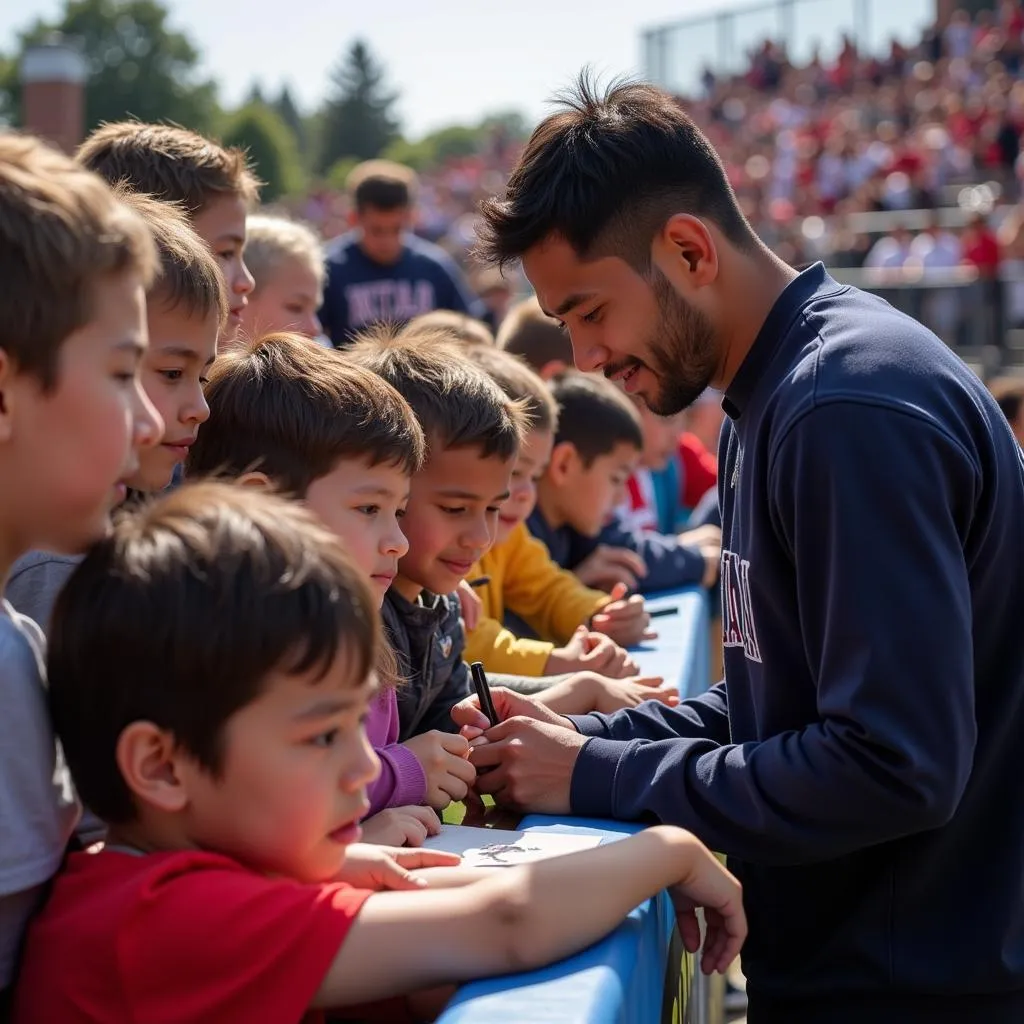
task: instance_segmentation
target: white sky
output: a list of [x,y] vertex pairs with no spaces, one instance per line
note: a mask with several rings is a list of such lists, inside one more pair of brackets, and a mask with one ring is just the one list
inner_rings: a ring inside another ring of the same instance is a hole
[[[352,40],[363,37],[386,67],[390,84],[401,93],[399,111],[406,134],[414,138],[444,124],[471,122],[490,112],[517,108],[532,119],[543,114],[545,101],[589,62],[604,73],[637,72],[641,70],[640,33],[643,28],[737,6],[748,7],[751,0],[412,0],[248,0],[243,4],[219,0],[169,0],[172,27],[185,31],[203,53],[205,70],[220,82],[222,103],[237,103],[256,79],[271,96],[284,81],[289,83],[298,102],[307,110],[317,104],[327,89],[329,71]],[[16,32],[39,16],[53,17],[63,6],[62,0],[0,0],[0,51],[11,52]],[[814,33],[828,38],[841,30],[835,11],[852,9],[854,0],[820,0],[810,5]],[[892,5],[904,12],[930,6],[933,0],[870,0],[877,17],[892,16]],[[693,62],[703,64],[702,40],[693,39]]]

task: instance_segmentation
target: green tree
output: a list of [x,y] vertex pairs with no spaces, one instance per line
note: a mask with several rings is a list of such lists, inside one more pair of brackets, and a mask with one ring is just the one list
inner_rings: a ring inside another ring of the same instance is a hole
[[299,156],[297,143],[290,129],[270,107],[262,103],[250,103],[229,116],[223,135],[224,144],[246,148],[257,174],[264,183],[261,193],[263,200],[269,202],[282,196],[299,192],[305,184],[304,170]]
[[307,132],[307,126],[305,121],[294,101],[287,85],[285,85],[270,105],[275,112],[290,129],[298,142],[301,148],[305,149],[307,142],[306,136]]
[[[85,97],[86,130],[90,130],[102,121],[135,117],[144,121],[170,120],[201,132],[210,131],[219,116],[215,84],[199,75],[200,55],[188,36],[169,27],[167,9],[157,0],[66,0],[62,14],[53,21],[40,19],[20,36],[16,59],[27,46],[37,44],[56,31],[76,41],[88,61],[89,73]],[[20,99],[17,76],[0,78],[0,87],[5,94],[0,107],[20,113]]]
[[392,111],[398,95],[386,89],[383,68],[377,63],[364,42],[356,40],[332,74],[333,93],[325,104],[321,121],[321,141],[318,166],[322,172],[344,157],[367,159],[377,157],[398,135],[399,125]]

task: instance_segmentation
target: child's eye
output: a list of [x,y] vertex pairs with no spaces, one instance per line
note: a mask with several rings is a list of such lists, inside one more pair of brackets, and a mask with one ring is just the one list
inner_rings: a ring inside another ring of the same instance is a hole
[[492,506],[487,506],[486,511],[489,514],[496,514],[500,512],[501,506],[499,505]]
[[463,514],[468,510],[464,507],[456,507],[438,506],[445,513],[449,515],[459,515]]
[[371,516],[378,514],[380,510],[380,506],[372,504],[359,506],[357,507],[357,511],[364,515]]
[[171,369],[169,370],[165,370],[159,371],[161,376],[170,381],[177,381],[183,378],[183,371],[179,369]]
[[339,735],[339,730],[335,727],[323,733],[319,734],[311,739],[310,743],[315,746],[325,748],[332,746]]
[[204,387],[209,384],[209,378],[204,376],[200,376],[199,381],[200,385]]
[[396,510],[395,515],[397,519],[401,519],[405,517],[407,513],[407,509],[403,508]]
[[587,314],[581,317],[583,321],[592,324],[598,322],[600,312],[603,307],[599,306]]

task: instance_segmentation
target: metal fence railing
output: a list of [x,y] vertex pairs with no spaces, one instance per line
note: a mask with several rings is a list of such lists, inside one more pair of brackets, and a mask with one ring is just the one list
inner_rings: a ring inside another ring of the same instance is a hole
[[924,27],[935,20],[935,0],[766,0],[756,5],[721,10],[714,13],[649,28],[642,33],[642,61],[646,79],[679,94],[694,95],[701,90],[701,76],[706,67],[720,75],[737,74],[747,69],[750,52],[769,39],[784,45],[790,60],[796,65],[807,64],[816,52],[826,61],[837,53],[845,36],[852,38],[862,52],[885,53],[893,37],[906,44],[917,42]]

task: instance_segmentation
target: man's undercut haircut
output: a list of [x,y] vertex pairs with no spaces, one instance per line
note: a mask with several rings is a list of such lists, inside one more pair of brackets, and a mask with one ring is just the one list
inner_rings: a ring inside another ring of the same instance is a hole
[[560,375],[551,382],[551,390],[559,409],[558,422],[555,437],[555,445],[567,442],[573,445],[587,468],[599,457],[611,453],[619,444],[625,444],[639,451],[643,448],[642,424],[638,413],[628,399],[611,383],[600,376],[571,370]]
[[115,760],[118,740],[125,727],[143,720],[157,725],[216,778],[224,768],[224,728],[230,717],[260,696],[272,671],[321,679],[340,657],[356,688],[369,678],[380,647],[379,614],[368,584],[335,539],[301,504],[255,489],[208,482],[186,485],[121,518],[107,537],[95,545],[69,580],[56,602],[49,642],[49,695],[54,724],[81,799],[104,820],[115,825],[134,818],[134,801]]
[[97,283],[134,271],[147,288],[157,271],[158,259],[152,236],[144,220],[116,198],[106,182],[55,149],[30,136],[0,131],[0,346],[19,372],[32,374],[48,392],[58,385],[61,346],[70,336],[94,319]]
[[366,460],[370,465],[393,464],[411,475],[421,467],[425,454],[424,434],[411,408],[394,387],[370,370],[355,364],[344,354],[324,348],[297,334],[273,333],[219,356],[211,370],[205,392],[211,415],[188,452],[186,476],[227,476],[235,478],[253,470],[265,473],[278,490],[302,499],[313,482],[331,472],[341,459]]
[[99,174],[111,184],[126,183],[131,189],[181,204],[190,216],[200,213],[213,199],[223,195],[240,197],[249,206],[256,204],[261,183],[250,168],[246,153],[241,149],[223,146],[193,131],[174,125],[127,121],[101,124],[80,146],[76,155],[78,162]]
[[484,262],[504,266],[553,235],[563,237],[582,260],[615,255],[645,275],[649,269],[652,239],[670,217],[681,212],[714,222],[733,244],[748,251],[758,243],[740,209],[721,162],[710,142],[670,95],[648,84],[615,80],[603,94],[591,73],[584,69],[572,90],[557,98],[562,108],[544,119],[534,131],[508,181],[505,197],[484,200],[476,256]]
[[471,360],[485,370],[510,398],[522,404],[528,419],[528,429],[554,433],[558,417],[558,407],[549,387],[521,358],[491,346],[478,345],[467,348],[466,353]]
[[484,346],[491,347],[495,344],[494,334],[485,323],[467,314],[451,310],[439,309],[419,315],[408,322],[402,331],[403,336],[409,336],[422,331],[436,332],[440,330],[450,335],[451,339],[466,346]]
[[379,374],[402,394],[419,420],[427,441],[428,453],[453,448],[478,448],[485,459],[492,456],[508,461],[516,456],[526,429],[527,417],[522,405],[509,399],[489,375],[466,357],[464,350],[443,331],[420,331],[408,336],[388,325],[378,325],[359,334],[345,356]]
[[573,366],[574,358],[570,337],[559,322],[544,313],[536,297],[531,296],[512,307],[499,327],[496,343],[499,348],[522,358],[537,371],[542,371],[550,362],[563,363],[568,367]]
[[212,318],[216,319],[218,332],[224,328],[229,312],[229,302],[222,274],[210,250],[192,228],[182,208],[177,204],[161,201],[133,191],[123,184],[115,187],[115,195],[144,220],[151,232],[157,249],[159,264],[158,274],[147,291],[147,303],[158,306],[166,311],[181,310],[187,317],[205,320]]
[[346,190],[358,213],[370,208],[387,211],[411,207],[417,183],[417,176],[410,168],[392,161],[384,160],[370,160],[357,165],[350,173],[346,181]]

